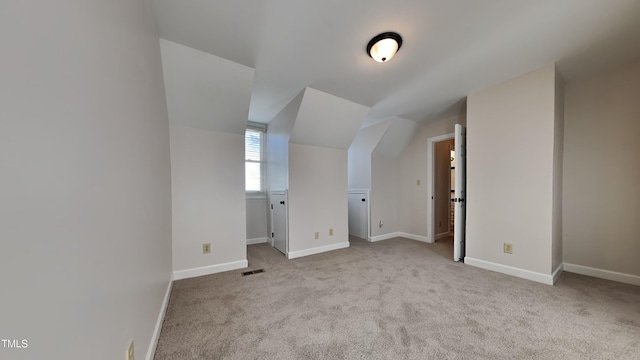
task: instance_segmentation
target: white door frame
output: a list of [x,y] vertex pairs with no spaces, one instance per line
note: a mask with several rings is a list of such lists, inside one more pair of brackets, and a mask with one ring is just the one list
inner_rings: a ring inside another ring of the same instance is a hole
[[434,191],[435,183],[434,179],[435,173],[435,143],[456,138],[455,137],[455,133],[448,133],[440,136],[432,137],[427,139],[427,242],[431,243],[435,243],[435,231],[434,224],[435,220],[434,207]]
[[[268,204],[271,205],[272,203],[271,195],[284,195],[285,200],[285,235],[284,233],[285,239],[285,255],[288,259],[289,247],[289,238],[288,215],[288,190],[275,190],[269,192]],[[271,229],[273,233],[274,226],[273,207],[270,210],[270,217]],[[271,246],[275,248],[275,241],[272,235],[271,240]]]

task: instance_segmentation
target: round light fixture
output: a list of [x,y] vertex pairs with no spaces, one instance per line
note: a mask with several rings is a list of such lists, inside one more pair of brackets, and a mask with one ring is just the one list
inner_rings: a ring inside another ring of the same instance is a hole
[[402,37],[398,33],[392,32],[385,32],[376,36],[370,40],[367,46],[367,54],[377,62],[387,62],[393,57],[402,45]]

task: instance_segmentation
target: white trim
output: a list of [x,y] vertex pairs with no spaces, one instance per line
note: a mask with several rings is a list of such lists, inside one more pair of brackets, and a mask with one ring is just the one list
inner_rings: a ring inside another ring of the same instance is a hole
[[178,280],[206,275],[239,269],[248,267],[248,260],[241,260],[237,261],[207,266],[183,270],[174,271],[173,276],[174,280]]
[[[468,257],[464,257],[464,263],[466,264],[484,269],[493,271],[541,283],[549,285],[553,285],[554,281],[554,276],[523,269],[501,264],[486,261]],[[557,272],[559,269],[556,269]]]
[[422,242],[427,242],[428,244],[428,240],[426,236],[417,235],[408,233],[400,232],[399,233],[398,231],[397,236],[414,240]]
[[452,232],[449,231],[447,232],[440,233],[435,235],[435,238],[436,240],[450,236],[452,236]]
[[350,243],[348,241],[324,246],[307,249],[298,251],[288,252],[287,257],[288,259],[292,259],[307,256],[321,253],[334,250],[346,248],[350,247]]
[[401,236],[399,232],[392,232],[394,233],[390,233],[374,236],[370,236],[368,240],[371,242],[375,242],[390,239]]
[[628,284],[640,286],[640,276],[595,268],[579,265],[567,263],[563,263],[564,271],[575,273],[583,275],[595,277],[608,280],[620,282]]
[[434,202],[432,198],[435,190],[434,186],[435,149],[435,143],[442,141],[453,139],[455,138],[455,133],[448,133],[440,136],[432,137],[427,139],[427,238],[427,242],[432,243],[435,241],[434,215]]
[[169,280],[167,288],[160,310],[159,314],[151,339],[146,357],[146,360],[153,360],[156,350],[165,315],[167,309],[173,282],[173,274],[171,274]]
[[561,262],[553,272],[552,274],[553,284],[555,284],[564,270],[563,262],[562,264]]
[[247,239],[246,242],[247,245],[252,245],[256,244],[267,243],[268,242],[268,238],[266,237],[263,237],[259,238]]
[[273,239],[270,237],[265,238],[267,239],[267,243],[269,243],[273,248]]

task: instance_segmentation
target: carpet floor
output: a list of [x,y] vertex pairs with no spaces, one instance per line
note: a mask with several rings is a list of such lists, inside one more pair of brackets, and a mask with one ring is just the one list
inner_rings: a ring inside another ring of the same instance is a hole
[[[249,268],[174,282],[156,353],[155,359],[277,359],[281,360],[318,359],[640,359],[640,287],[569,273],[562,274],[555,287],[480,269],[451,261],[449,240],[428,244],[401,238],[372,243],[352,238],[350,248],[289,260],[268,244],[248,245]],[[266,272],[242,277],[241,271],[263,268]]]

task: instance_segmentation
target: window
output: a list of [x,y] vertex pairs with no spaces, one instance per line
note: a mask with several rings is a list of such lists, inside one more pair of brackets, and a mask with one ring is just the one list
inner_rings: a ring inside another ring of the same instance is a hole
[[250,123],[247,127],[245,134],[245,189],[248,194],[262,195],[265,191],[265,175],[264,148],[265,138],[265,125]]

